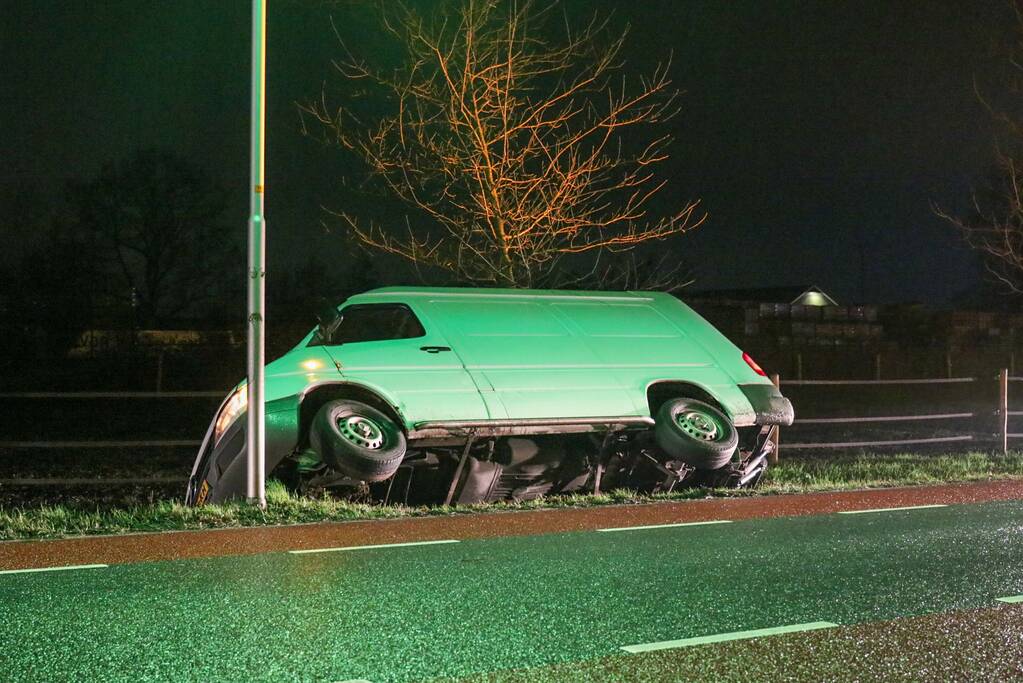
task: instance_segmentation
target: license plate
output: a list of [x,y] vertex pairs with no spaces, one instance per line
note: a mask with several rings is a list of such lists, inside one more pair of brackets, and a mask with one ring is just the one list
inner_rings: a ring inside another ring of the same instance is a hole
[[200,488],[196,497],[196,505],[203,505],[209,493],[210,487],[207,480],[204,479],[201,484]]

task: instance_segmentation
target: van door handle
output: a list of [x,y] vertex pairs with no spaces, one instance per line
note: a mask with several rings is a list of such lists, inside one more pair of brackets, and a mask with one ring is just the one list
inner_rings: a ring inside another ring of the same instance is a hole
[[422,346],[419,350],[435,354],[443,351],[447,352],[451,351],[451,348],[446,346]]

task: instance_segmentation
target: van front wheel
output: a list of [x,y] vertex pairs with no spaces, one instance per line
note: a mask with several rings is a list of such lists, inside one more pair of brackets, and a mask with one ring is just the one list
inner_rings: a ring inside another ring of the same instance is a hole
[[394,474],[405,455],[406,441],[403,433],[385,414],[368,405],[359,402],[346,400],[334,400],[323,405],[316,414],[311,425],[310,440],[311,445],[332,469],[357,479],[369,482],[383,481]]
[[728,464],[736,450],[738,443],[738,433],[730,419],[718,409],[704,402],[686,398],[677,398],[666,401],[658,410],[655,420],[655,438],[658,444],[668,455],[700,470],[716,470]]

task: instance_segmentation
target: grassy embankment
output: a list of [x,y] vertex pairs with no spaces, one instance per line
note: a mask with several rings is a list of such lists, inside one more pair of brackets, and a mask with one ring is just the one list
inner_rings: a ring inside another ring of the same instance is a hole
[[627,491],[614,491],[600,495],[559,496],[519,503],[498,503],[456,507],[425,507],[381,506],[330,499],[295,497],[274,481],[268,487],[268,506],[264,512],[239,502],[191,509],[171,500],[127,507],[77,505],[0,508],[0,540],[63,537],[67,536],[287,524],[313,522],[431,516],[496,511],[598,506],[711,497],[769,495],[1006,479],[1023,479],[1023,453],[1002,456],[979,453],[940,455],[864,455],[829,458],[788,458],[770,470],[758,491],[689,489],[670,494],[645,495]]

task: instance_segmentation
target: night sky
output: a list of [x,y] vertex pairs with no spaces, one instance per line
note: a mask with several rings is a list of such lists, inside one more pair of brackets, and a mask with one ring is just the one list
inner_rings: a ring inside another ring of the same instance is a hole
[[[710,216],[706,225],[671,247],[694,268],[698,288],[724,288],[816,283],[845,301],[946,301],[978,282],[979,266],[952,230],[931,214],[931,202],[960,208],[991,160],[991,128],[972,91],[973,76],[991,70],[990,44],[1007,36],[1009,9],[1003,0],[715,1],[612,1],[567,3],[569,17],[613,10],[616,25],[631,24],[629,67],[643,73],[673,50],[673,82],[685,92],[674,129],[668,200],[699,197]],[[231,217],[245,231],[248,176],[249,3],[243,0],[107,1],[3,0],[0,28],[3,98],[0,108],[0,194],[8,261],[32,236],[22,220],[27,195],[46,205],[57,201],[66,178],[90,178],[104,161],[124,158],[138,148],[162,147],[194,159],[233,193]],[[301,135],[294,102],[317,96],[336,48],[328,17],[332,14],[354,49],[372,56],[372,12],[357,5],[305,0],[270,0],[268,55],[268,196],[270,288],[274,271],[317,255],[345,267],[349,262],[336,235],[324,232],[322,207],[348,202],[339,178],[360,173],[344,156]]]

